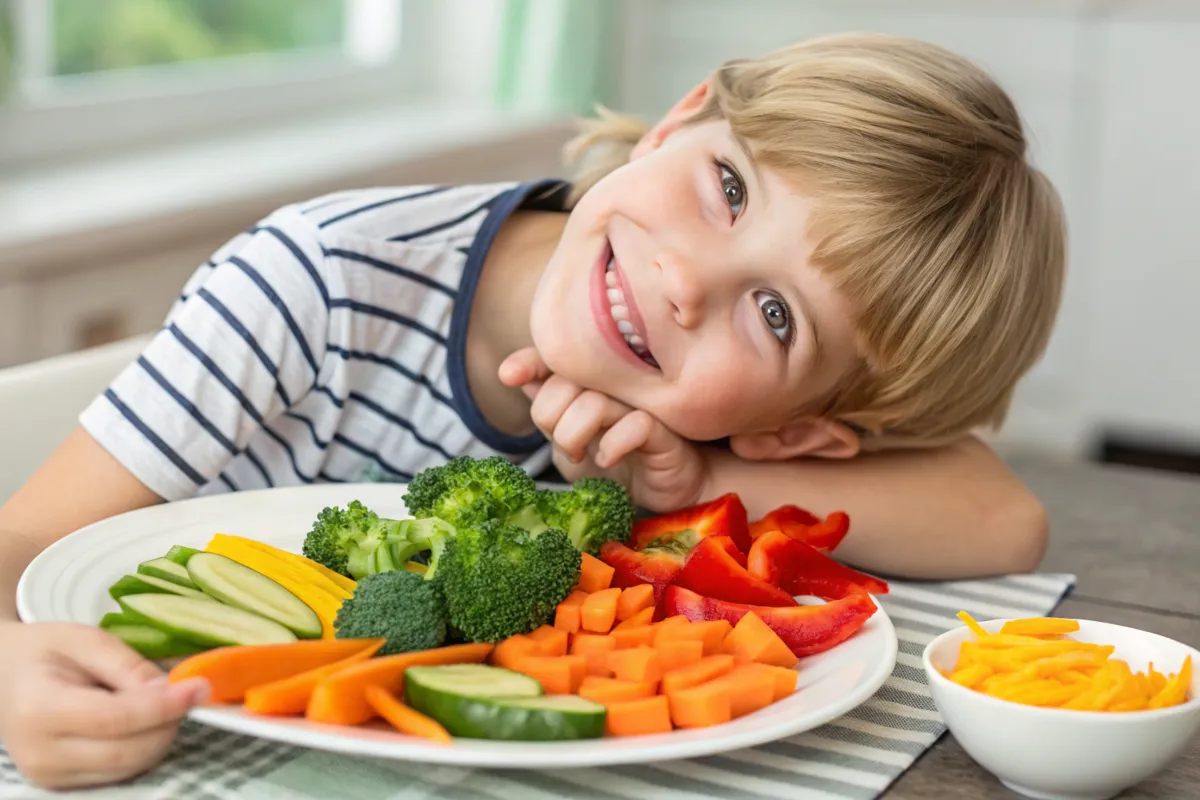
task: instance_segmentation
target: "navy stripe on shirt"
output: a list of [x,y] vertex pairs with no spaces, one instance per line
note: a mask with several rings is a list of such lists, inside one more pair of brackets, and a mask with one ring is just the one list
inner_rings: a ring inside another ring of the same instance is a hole
[[385,366],[398,372],[408,379],[425,387],[435,399],[453,409],[455,408],[451,399],[439,391],[426,376],[415,373],[394,360],[372,353],[345,349],[335,345],[328,345],[327,349],[330,354],[336,355],[346,360],[360,360]]
[[263,230],[267,231],[283,244],[295,257],[302,265],[313,281],[327,309],[330,301],[329,294],[324,282],[313,263],[294,241],[283,232],[274,226],[266,226]]
[[363,254],[339,248],[331,248],[324,250],[327,257],[337,257],[369,265],[416,282],[442,293],[453,299],[457,296],[455,290],[431,278],[403,267]]
[[407,316],[369,304],[344,298],[331,300],[330,308],[345,308],[398,323],[423,334],[445,347],[446,339],[443,335],[420,322]]
[[381,458],[377,452],[371,450],[348,439],[341,434],[335,434],[334,440],[338,443],[360,454],[373,459],[381,466],[389,472],[405,480],[412,480],[413,473],[398,469]]
[[139,356],[137,360],[138,365],[200,425],[216,441],[232,455],[237,455],[238,451],[236,444],[227,437],[189,400],[183,395],[143,356]]
[[170,461],[194,483],[198,486],[205,484],[205,478],[189,464],[126,405],[111,388],[105,390],[104,396],[128,422],[132,425]]
[[229,258],[229,263],[234,264],[256,284],[271,303],[277,308],[296,341],[315,376],[319,373],[319,368],[315,358],[303,334],[287,306],[265,279],[248,263],[237,256]]
[[449,460],[455,458],[439,444],[422,436],[412,422],[403,418],[388,410],[369,398],[356,392],[350,392],[349,399],[367,407],[390,422],[403,428],[408,431],[418,443],[435,451]]
[[407,195],[389,198],[371,203],[342,213],[321,222],[318,227],[323,228],[348,218],[379,208],[413,199],[434,195],[448,190],[451,186],[440,186]]
[[208,303],[230,326],[247,344],[258,359],[275,381],[276,391],[285,407],[290,406],[291,402],[288,394],[279,377],[278,368],[258,343],[253,335],[229,309],[206,289],[202,287],[196,294]]
[[409,241],[454,227],[490,208],[497,198],[492,196],[489,199],[456,217],[413,232],[390,237],[389,241]]

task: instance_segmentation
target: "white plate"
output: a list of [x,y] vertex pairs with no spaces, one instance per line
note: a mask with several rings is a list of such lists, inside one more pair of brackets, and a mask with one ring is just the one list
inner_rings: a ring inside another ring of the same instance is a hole
[[[233,706],[211,706],[192,710],[191,717],[214,727],[300,746],[355,755],[479,767],[556,768],[618,764],[688,758],[743,748],[797,734],[842,716],[871,697],[893,671],[897,652],[896,633],[882,607],[852,638],[827,652],[801,660],[796,693],[760,711],[721,726],[649,736],[562,743],[512,743],[459,739],[449,747],[392,732],[382,726],[338,727],[313,724],[300,718],[282,719],[250,715]],[[17,592],[18,612],[24,621],[64,621],[95,625],[104,613],[118,609],[106,589],[142,561],[163,556],[172,544],[203,548],[216,532],[250,537],[297,553],[320,508],[359,499],[382,516],[404,517],[403,487],[385,484],[335,484],[232,493],[155,506],[107,519],[68,536],[39,555],[22,576]]]

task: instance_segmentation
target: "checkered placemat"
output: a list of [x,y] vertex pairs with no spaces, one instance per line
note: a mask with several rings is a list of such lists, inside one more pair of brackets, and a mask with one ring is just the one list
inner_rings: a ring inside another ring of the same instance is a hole
[[542,771],[473,769],[350,757],[292,747],[187,723],[167,758],[158,768],[131,784],[85,793],[42,793],[23,781],[4,752],[0,749],[0,799],[73,798],[92,800],[228,800],[248,798],[267,800],[468,800],[547,800],[551,798],[595,798],[599,800],[690,800],[715,797],[724,800],[875,800],[946,730],[932,701],[920,658],[925,645],[937,635],[961,624],[954,614],[964,609],[980,619],[1048,615],[1075,584],[1073,575],[1045,574],[942,583],[890,582],[891,593],[879,599],[898,630],[899,654],[892,675],[870,700],[840,718],[804,734],[747,749],[695,759],[613,767]]

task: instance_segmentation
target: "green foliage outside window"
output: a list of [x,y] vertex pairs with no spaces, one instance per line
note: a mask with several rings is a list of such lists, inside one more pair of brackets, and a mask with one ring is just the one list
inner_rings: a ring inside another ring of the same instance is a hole
[[54,75],[73,75],[107,70],[193,61],[228,56],[257,54],[336,46],[342,41],[344,25],[344,0],[52,0],[53,70]]

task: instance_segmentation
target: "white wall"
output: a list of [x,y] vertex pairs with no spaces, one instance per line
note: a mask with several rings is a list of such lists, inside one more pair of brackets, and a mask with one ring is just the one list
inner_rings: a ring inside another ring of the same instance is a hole
[[724,59],[756,53],[814,35],[844,30],[871,30],[917,36],[952,48],[986,67],[1012,95],[1031,132],[1034,159],[1056,183],[1068,211],[1071,240],[1070,275],[1057,329],[1045,358],[1023,382],[1013,414],[998,443],[1078,455],[1101,426],[1114,424],[1200,439],[1200,358],[1192,351],[1200,341],[1200,274],[1193,232],[1200,224],[1200,94],[1194,81],[1200,74],[1200,6],[1184,2],[1063,0],[906,0],[902,3],[879,0],[629,0],[625,3],[620,106],[649,117],[662,111]]

